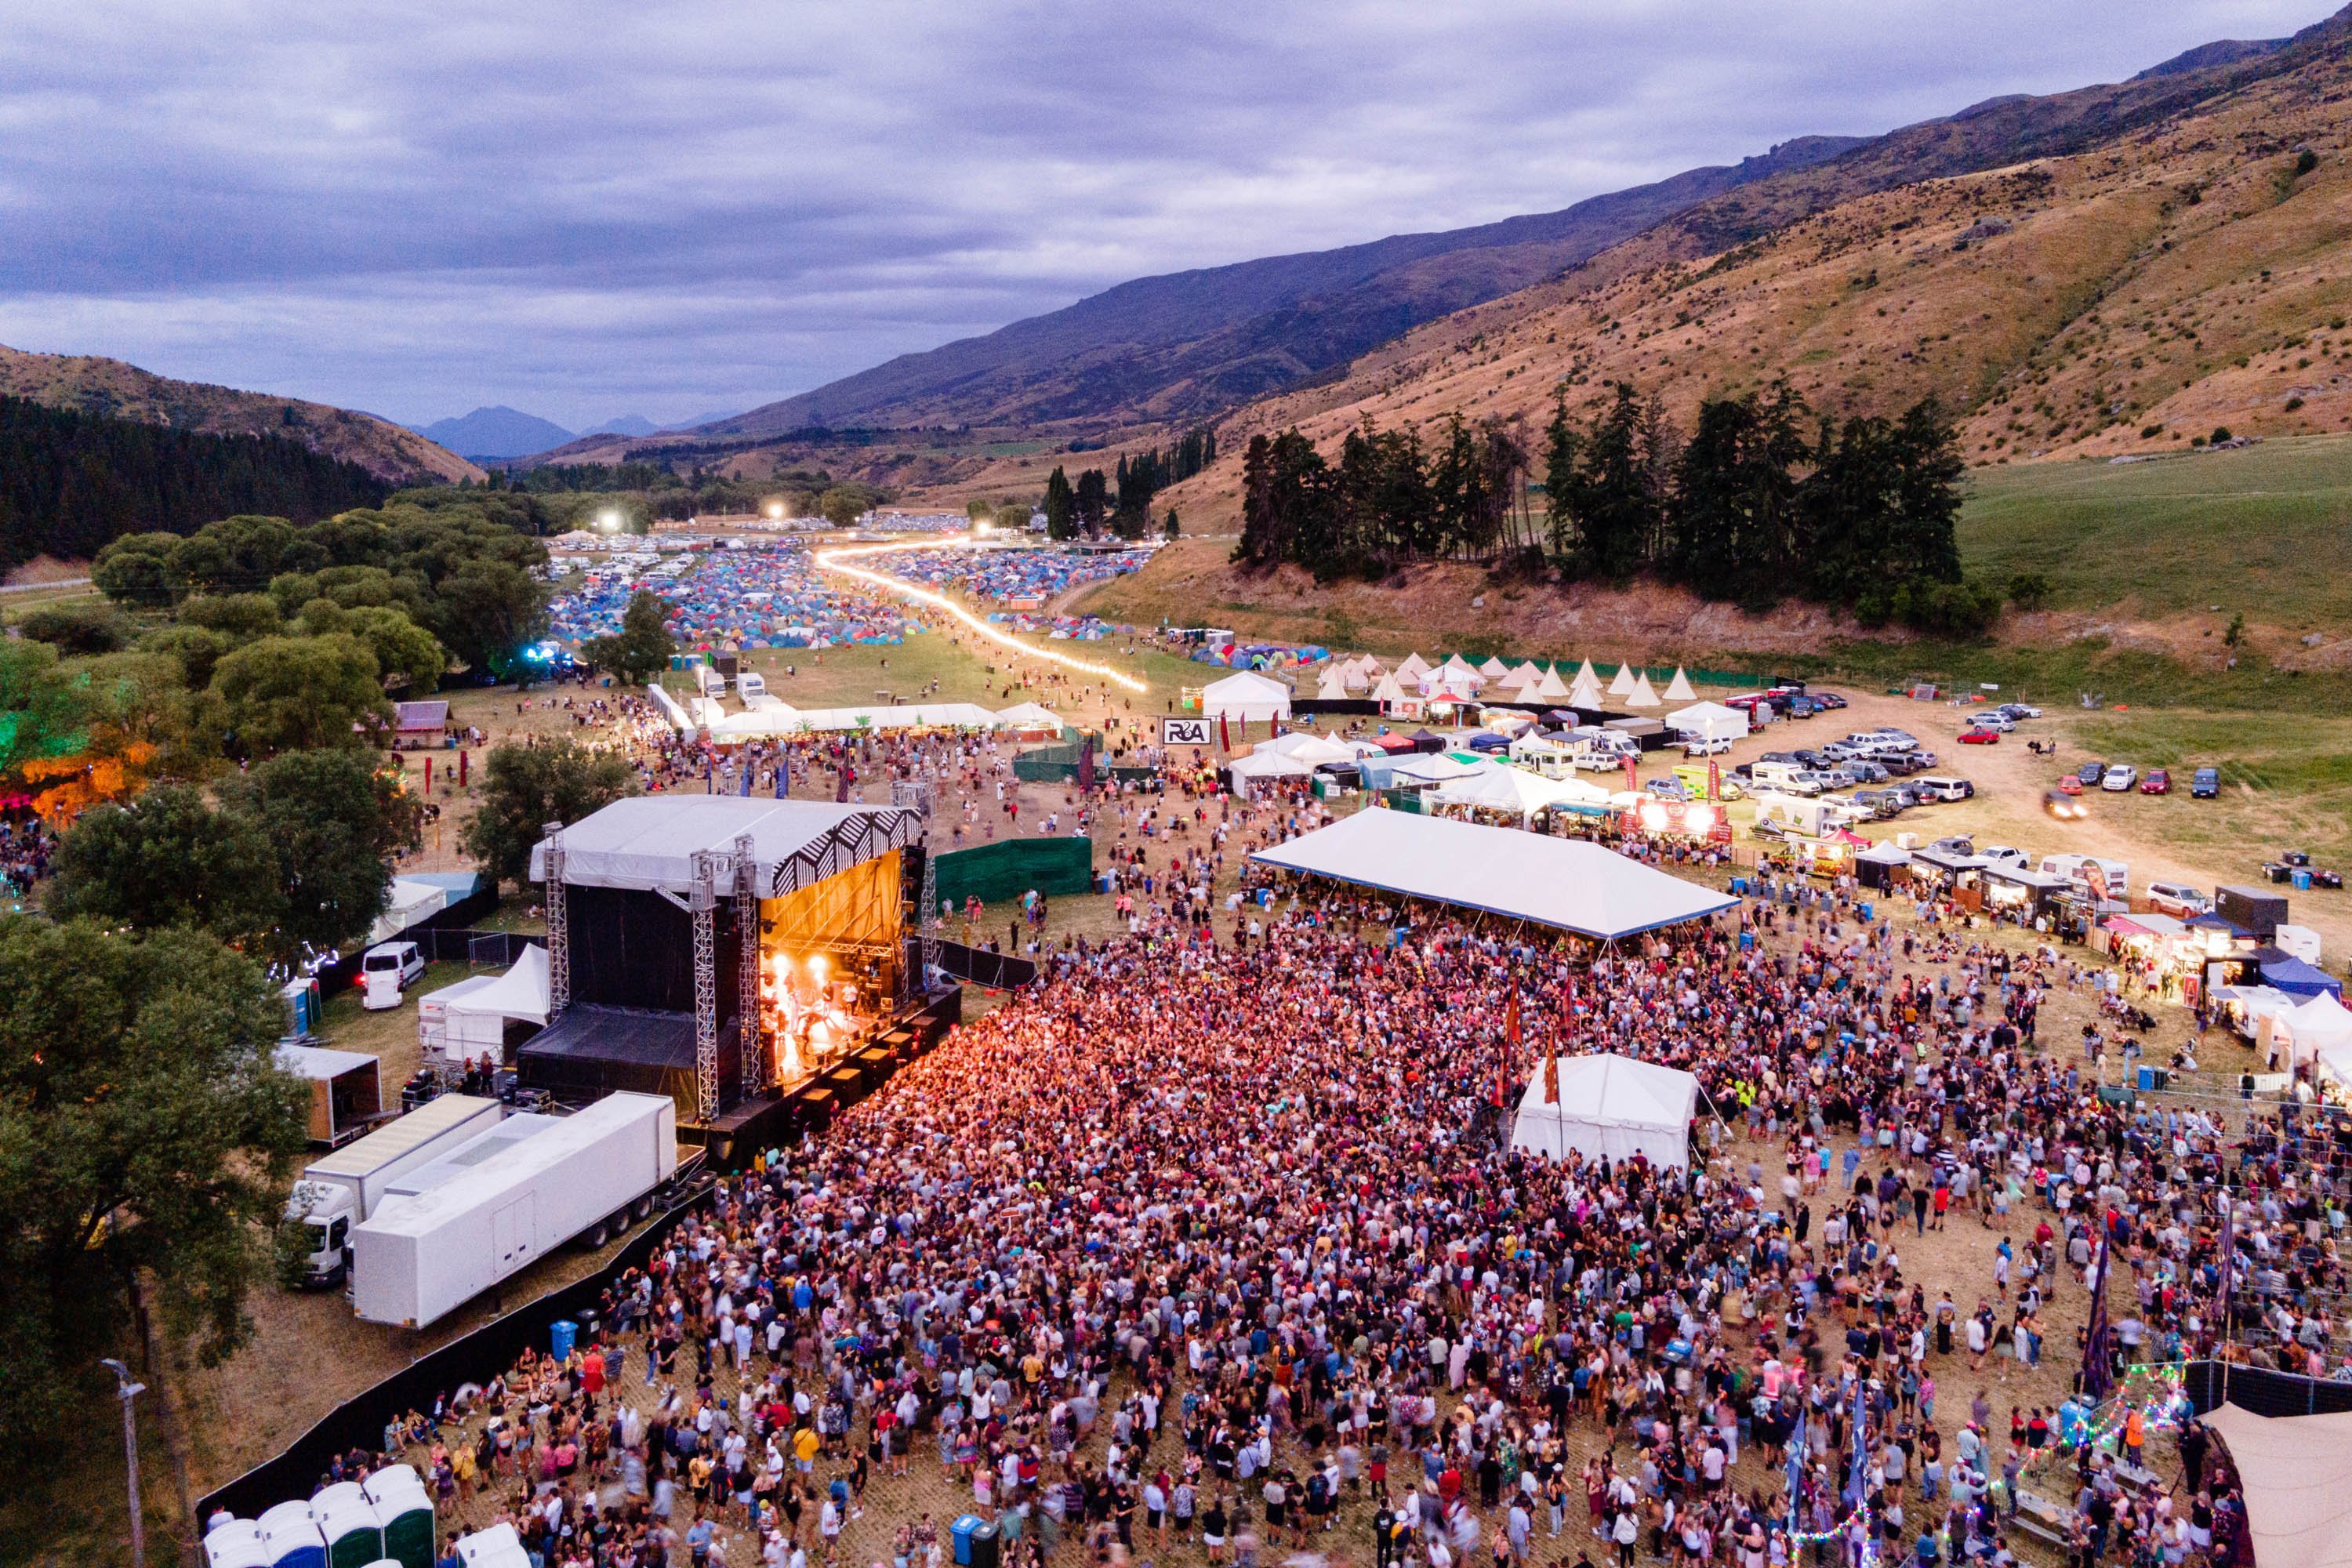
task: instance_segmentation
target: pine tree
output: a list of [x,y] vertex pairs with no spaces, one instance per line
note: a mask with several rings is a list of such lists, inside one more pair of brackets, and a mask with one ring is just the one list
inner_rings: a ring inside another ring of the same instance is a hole
[[1045,495],[1044,505],[1048,540],[1059,542],[1074,538],[1076,532],[1075,495],[1063,468],[1057,465],[1049,476]]

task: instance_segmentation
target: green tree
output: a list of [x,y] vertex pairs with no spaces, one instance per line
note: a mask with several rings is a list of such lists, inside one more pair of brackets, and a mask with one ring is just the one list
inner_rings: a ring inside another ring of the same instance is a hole
[[1062,542],[1076,537],[1076,529],[1075,492],[1062,467],[1057,465],[1049,476],[1045,489],[1043,506],[1047,523],[1046,532],[1050,541]]
[[198,595],[184,602],[179,613],[180,622],[218,632],[238,644],[279,633],[283,621],[276,600],[266,593],[240,593],[222,595]]
[[218,661],[233,646],[229,638],[219,633],[196,626],[173,625],[147,634],[137,645],[141,650],[170,658],[179,662],[184,685],[198,691],[209,686]]
[[432,634],[415,624],[402,609],[370,605],[348,610],[330,597],[310,600],[295,618],[298,630],[310,637],[348,634],[366,645],[374,655],[385,688],[413,697],[431,692],[437,685],[447,666],[447,655]]
[[95,806],[77,820],[59,844],[47,908],[63,918],[82,916],[144,930],[180,925],[197,927],[233,943],[256,943],[277,925],[285,910],[272,847],[260,825],[237,811],[215,811],[194,785],[158,784],[130,803]]
[[222,700],[236,746],[246,756],[260,756],[282,751],[364,744],[368,737],[357,728],[368,720],[388,721],[391,715],[373,652],[354,635],[342,633],[321,637],[268,637],[226,655],[216,665],[212,688]]
[[1089,539],[1097,537],[1101,531],[1109,507],[1109,489],[1107,478],[1099,468],[1087,468],[1080,474],[1074,488],[1074,517],[1078,531]]
[[1172,507],[1168,510],[1162,523],[1162,533],[1165,540],[1172,542],[1181,536],[1181,522],[1176,509]]
[[991,520],[998,533],[1020,535],[1029,528],[1031,510],[1027,504],[1008,500],[1000,504],[995,510]]
[[633,594],[625,608],[619,630],[614,635],[590,639],[583,650],[591,662],[614,672],[625,684],[641,684],[658,677],[677,651],[677,644],[667,629],[667,605],[658,595],[641,589]]
[[859,519],[873,504],[870,493],[862,487],[837,486],[825,490],[818,501],[821,514],[836,528],[848,528],[856,524]]
[[131,623],[115,606],[101,601],[85,600],[37,606],[25,615],[18,626],[24,637],[53,645],[68,657],[83,657],[115,651],[129,645],[134,632]]
[[517,668],[522,647],[543,637],[547,624],[547,591],[524,567],[507,560],[472,560],[438,582],[429,627],[456,658],[470,668],[504,679]]
[[146,532],[124,535],[106,545],[93,561],[91,574],[94,584],[108,597],[125,606],[154,608],[175,604],[186,594],[187,586],[175,561],[182,536],[167,532]]
[[0,1209],[9,1219],[0,1229],[0,1421],[14,1432],[49,1435],[85,1410],[96,1392],[96,1359],[119,1346],[131,1319],[131,1291],[143,1287],[175,1338],[209,1365],[243,1344],[251,1331],[245,1301],[273,1267],[267,1228],[278,1216],[306,1134],[306,1088],[275,1068],[269,1047],[283,1027],[281,1004],[257,964],[187,929],[132,936],[91,921],[57,924],[22,917],[0,920]]
[[0,780],[7,777],[27,762],[72,754],[85,746],[88,712],[84,693],[61,667],[56,648],[41,642],[0,637]]
[[382,910],[392,875],[390,857],[416,842],[423,809],[394,775],[378,767],[371,753],[347,750],[289,752],[258,765],[224,787],[224,809],[250,820],[274,852],[274,873],[280,906],[278,921],[265,940],[266,952],[275,960],[290,963],[308,951],[329,951],[365,933]]
[[520,883],[528,880],[530,855],[549,822],[570,824],[636,790],[635,776],[626,762],[614,755],[592,752],[567,739],[544,746],[506,744],[492,749],[486,757],[476,812],[466,826],[462,845],[486,875],[497,881]]

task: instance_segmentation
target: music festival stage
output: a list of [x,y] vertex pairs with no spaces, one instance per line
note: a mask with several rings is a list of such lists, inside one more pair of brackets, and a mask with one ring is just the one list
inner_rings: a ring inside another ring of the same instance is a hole
[[707,1146],[719,1163],[736,1163],[825,1121],[877,1088],[900,1065],[933,1047],[960,1016],[960,987],[926,984],[919,915],[925,882],[925,822],[920,805],[865,806],[681,794],[625,799],[547,836],[532,853],[531,875],[546,888],[551,973],[550,1025],[519,1051],[520,1083],[570,1102],[624,1089],[670,1095],[677,1104],[680,1139]]

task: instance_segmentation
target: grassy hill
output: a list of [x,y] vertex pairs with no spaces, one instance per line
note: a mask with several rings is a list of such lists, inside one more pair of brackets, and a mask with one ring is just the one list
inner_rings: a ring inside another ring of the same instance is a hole
[[437,483],[486,478],[483,469],[415,433],[377,416],[324,405],[209,384],[173,380],[111,358],[34,353],[0,346],[0,393],[83,414],[129,419],[207,436],[270,436],[298,441],[321,455],[353,463],[390,484]]

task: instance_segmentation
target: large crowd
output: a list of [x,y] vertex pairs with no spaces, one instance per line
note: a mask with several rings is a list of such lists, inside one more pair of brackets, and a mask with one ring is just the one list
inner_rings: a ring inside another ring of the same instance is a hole
[[36,884],[47,878],[57,844],[57,836],[39,818],[29,816],[0,819],[0,904],[28,898]]
[[[2307,1124],[2263,1109],[2154,1110],[2099,1095],[2097,1022],[2076,1042],[2044,1038],[2044,1009],[2101,972],[1965,926],[1860,921],[1852,889],[1767,881],[1732,914],[1591,952],[1359,896],[1241,888],[1223,926],[1205,895],[1223,858],[1311,825],[1311,805],[1242,808],[1183,799],[1100,802],[1152,890],[1121,937],[1048,946],[1039,985],[964,1029],[815,1142],[762,1158],[611,1292],[592,1342],[563,1364],[537,1357],[386,1434],[475,1519],[510,1518],[545,1564],[845,1562],[845,1532],[898,1568],[940,1568],[947,1519],[908,1510],[861,1527],[870,1489],[927,1468],[994,1527],[1003,1563],[1197,1552],[1220,1563],[1337,1542],[1377,1564],[1727,1563],[2011,1563],[2021,1500],[2042,1497],[2074,1568],[2243,1562],[2242,1514],[2222,1455],[2188,1442],[2178,1472],[2152,1448],[2164,1413],[2133,1410],[2112,1444],[2061,1451],[2090,1401],[2036,1394],[1998,1411],[1991,1389],[2089,1347],[2046,1344],[2045,1315],[2106,1271],[2112,1368],[2216,1353],[2331,1375],[2346,1364],[2331,1307],[2342,1282],[2325,1221],[2344,1201],[2339,1152]],[[1706,1108],[1686,1168],[1513,1153],[1502,1108],[1543,1050],[1624,1052],[1694,1072]],[[1948,1226],[2000,1237],[1979,1289],[1930,1288],[1904,1259]]]

